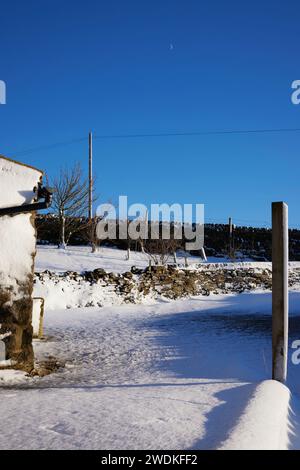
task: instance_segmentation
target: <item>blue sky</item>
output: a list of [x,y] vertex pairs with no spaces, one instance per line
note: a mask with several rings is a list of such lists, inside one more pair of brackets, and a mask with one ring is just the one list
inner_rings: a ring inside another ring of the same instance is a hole
[[[300,78],[299,42],[300,24],[300,4],[295,1],[217,1],[213,2],[165,0],[139,1],[69,1],[1,1],[0,61],[0,79],[7,83],[7,105],[0,105],[0,153],[14,157],[46,170],[51,178],[61,165],[79,161],[86,166],[87,140],[69,145],[25,153],[29,149],[86,137],[90,129],[97,135],[180,132],[232,129],[300,128],[300,107],[291,103],[291,82]],[[290,133],[242,134],[124,139],[98,139],[94,141],[94,163],[97,176],[97,189],[102,201],[116,201],[119,194],[128,195],[129,203],[204,203],[207,221],[225,221],[230,214],[237,223],[264,225],[270,221],[270,205],[272,200],[284,200],[289,204],[291,225],[300,227],[299,195],[300,159],[300,132]]]

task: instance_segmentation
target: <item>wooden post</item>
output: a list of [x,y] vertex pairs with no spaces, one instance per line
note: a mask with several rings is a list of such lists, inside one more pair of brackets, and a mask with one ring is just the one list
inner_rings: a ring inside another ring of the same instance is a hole
[[203,246],[201,249],[201,254],[203,261],[207,262],[207,259],[205,249]]
[[274,202],[272,205],[272,379],[285,383],[287,376],[288,335],[288,206],[283,202]]
[[233,228],[232,219],[233,218],[229,217],[228,226],[229,224],[229,258],[232,258],[233,256],[233,245],[232,241],[233,235]]

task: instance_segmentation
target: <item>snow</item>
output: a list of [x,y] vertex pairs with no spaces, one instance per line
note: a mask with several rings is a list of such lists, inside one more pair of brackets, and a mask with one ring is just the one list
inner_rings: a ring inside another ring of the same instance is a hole
[[[232,295],[157,303],[153,305],[138,305],[47,311],[45,317],[45,332],[49,338],[49,342],[35,341],[35,350],[39,360],[51,355],[66,363],[66,367],[47,377],[34,379],[24,377],[16,382],[10,377],[0,392],[1,404],[2,432],[0,436],[0,448],[65,449],[171,449],[268,448],[300,448],[299,436],[290,436],[288,429],[296,429],[296,422],[300,416],[299,409],[291,402],[292,416],[287,415],[288,391],[281,384],[265,382],[271,374],[271,318],[265,307],[269,302],[265,294]],[[293,310],[294,314],[291,335],[295,335],[299,325],[300,293],[294,293]],[[289,385],[294,397],[300,392],[297,366],[290,366]],[[26,434],[16,431],[16,422],[19,429],[26,425]]]
[[106,286],[99,284],[89,285],[91,284],[82,280],[80,282],[64,277],[58,279],[47,278],[46,282],[37,279],[35,280],[34,291],[34,296],[46,299],[46,309],[49,310],[82,307],[90,305],[97,306],[121,305],[124,301],[122,297],[117,295],[113,286]]
[[[70,247],[65,250],[49,247],[38,246],[36,262],[36,273],[47,270],[58,273],[58,276],[52,276],[48,273],[43,274],[43,278],[35,277],[34,296],[46,298],[46,308],[50,310],[91,306],[102,306],[121,305],[128,300],[124,296],[118,295],[114,286],[101,281],[92,284],[81,278],[69,276],[65,271],[80,272],[101,268],[118,273],[122,273],[131,269],[132,264],[140,268],[148,266],[148,259],[144,253],[132,252],[130,261],[126,261],[126,252],[112,248],[103,247],[94,255],[88,247]],[[221,264],[199,263],[199,258],[190,257],[190,269],[229,269],[257,268],[258,271],[264,269],[271,269],[271,263],[244,262]],[[136,303],[154,303],[156,294],[151,293],[146,296],[142,295],[136,290],[131,291]],[[266,307],[270,312],[270,293],[265,296],[266,302]],[[300,263],[291,263],[291,268],[300,267]],[[248,301],[252,302],[255,298],[250,296]],[[178,260],[184,261],[178,255]],[[159,285],[155,289],[159,291]]]
[[[39,245],[37,251],[37,255],[35,268],[36,272],[41,272],[47,270],[55,272],[75,271],[78,272],[93,270],[97,268],[102,268],[108,271],[118,273],[122,273],[129,270],[133,265],[139,268],[146,268],[149,264],[149,256],[140,252],[131,251],[129,260],[127,260],[127,251],[108,247],[100,247],[97,253],[92,253],[90,247],[82,246],[70,246],[65,249],[57,249],[57,247]],[[202,262],[201,257],[189,257],[190,263],[198,263]],[[184,257],[178,257],[178,262],[184,264]],[[169,261],[172,262],[172,257]]]
[[[24,380],[26,376],[24,372],[17,370],[11,369],[3,370],[1,368],[0,373],[0,386],[5,384],[5,386],[9,386],[10,384],[14,386],[18,383],[24,383]],[[6,360],[8,361],[1,361],[2,363],[5,362],[8,367],[12,365],[10,360]],[[1,393],[2,398],[5,397],[5,396],[6,395]],[[2,408],[1,411],[2,413]]]
[[0,208],[10,207],[27,203],[31,203],[34,197],[33,188],[37,186],[37,183],[42,176],[42,172],[38,170],[11,160],[0,155],[0,170],[1,192],[1,197]]
[[[111,272],[120,273],[130,270],[133,265],[139,268],[146,268],[149,264],[149,256],[140,252],[131,251],[130,257],[127,261],[127,251],[105,246],[101,247],[97,253],[92,253],[90,247],[84,246],[69,246],[65,249],[59,249],[55,246],[51,245],[38,245],[35,266],[35,272],[42,272],[46,270],[59,273],[68,271],[83,272],[101,268]],[[189,268],[194,269],[200,266],[204,269],[209,269],[213,267],[230,269],[241,268],[248,268],[271,269],[271,262],[256,262],[248,260],[237,260],[233,262],[226,258],[218,258],[208,257],[207,264],[199,257],[187,255]],[[184,266],[185,262],[183,252],[177,255],[178,266]],[[300,262],[289,262],[290,269],[300,268]],[[172,256],[168,261],[173,262]]]
[[[53,357],[65,366],[56,372],[43,378],[26,376],[23,372],[12,370],[0,370],[0,411],[2,426],[0,437],[0,449],[300,449],[300,394],[299,367],[291,362],[291,356],[295,351],[291,346],[298,336],[300,329],[300,293],[298,289],[290,293],[290,324],[289,369],[287,386],[269,380],[271,376],[271,292],[263,291],[239,294],[213,295],[173,301],[145,299],[139,304],[119,305],[114,293],[105,288],[88,291],[73,286],[70,280],[63,285],[51,283],[49,278],[42,288],[37,284],[34,291],[46,297],[44,324],[46,340],[34,340],[37,364]],[[129,261],[125,260],[126,253],[112,248],[102,248],[98,254],[90,254],[88,248],[78,247],[60,251],[53,247],[39,247],[37,269],[61,272],[90,270],[101,267],[109,271],[122,272],[129,270],[132,264],[142,268],[149,263],[141,253],[133,253]],[[83,304],[89,298],[98,300],[104,308],[67,308],[78,304],[81,297]],[[271,268],[269,263],[250,263],[254,266]]]
[[290,390],[285,386],[275,381],[269,380],[258,385],[253,395],[226,442],[221,447],[222,450],[274,450],[272,449],[284,450],[288,448],[289,442],[288,420],[290,397]]
[[[79,308],[87,306],[94,306],[106,307],[116,305],[122,306],[126,302],[124,296],[118,295],[113,285],[101,284],[101,281],[95,284],[91,284],[83,279],[77,280],[64,276],[57,278],[53,278],[44,274],[43,280],[35,279],[34,290],[34,296],[44,298],[46,302],[46,309],[49,311],[60,309]],[[264,306],[264,313],[271,314],[272,308],[272,295],[270,291],[258,290],[258,289],[251,293],[235,294],[227,294],[225,302],[223,297],[218,294],[210,294],[210,300],[217,300],[218,307],[223,306],[230,311],[236,308],[241,315],[245,308],[247,313],[250,311],[255,312]],[[135,303],[148,304],[152,304],[156,302],[157,298],[153,293],[146,295],[140,294],[136,291],[133,291],[134,299]],[[298,304],[298,291],[292,290],[289,298],[290,306],[290,316],[299,313],[296,307]],[[207,309],[214,308],[215,304],[207,299],[205,299]]]
[[32,317],[32,321],[33,333],[34,337],[39,337],[41,325],[42,325],[42,316],[43,302],[41,298],[34,298],[33,300]]
[[25,282],[29,273],[31,273],[33,261],[32,257],[35,251],[35,230],[30,221],[31,214],[20,214],[13,217],[5,216],[0,218],[0,235],[1,245],[0,268],[0,280],[1,286],[10,286],[11,284],[16,285],[16,279],[20,282]]
[[[33,260],[33,255],[35,252],[35,230],[30,220],[31,214],[20,214],[12,217],[8,216],[1,217],[0,222],[0,235],[1,245],[0,268],[0,281],[1,287],[12,287],[17,299],[17,283],[26,282],[27,277],[32,270]],[[37,184],[42,175],[39,171],[6,159],[0,156],[0,176],[1,198],[0,208],[8,207],[32,202],[34,195],[33,189]]]
[[[149,255],[139,252],[131,251],[129,260],[127,260],[127,251],[105,246],[99,248],[98,252],[92,253],[90,247],[84,246],[69,246],[65,249],[59,249],[55,246],[49,245],[38,245],[37,250],[37,255],[35,268],[36,272],[41,272],[48,270],[55,272],[75,271],[80,272],[102,268],[109,271],[117,273],[122,273],[129,270],[133,265],[139,268],[146,268],[149,264]],[[219,266],[224,265],[228,267],[232,266],[237,267],[261,267],[270,268],[270,263],[264,263],[252,262],[248,260],[242,262],[238,260],[233,263],[227,258],[218,258],[208,257],[208,262],[204,263],[202,258],[186,254],[188,262],[188,266],[191,268],[201,265],[211,266],[214,265]],[[185,254],[180,251],[177,255],[178,265],[185,266]],[[171,256],[168,261],[173,264],[173,257]],[[300,267],[300,262],[295,264]]]

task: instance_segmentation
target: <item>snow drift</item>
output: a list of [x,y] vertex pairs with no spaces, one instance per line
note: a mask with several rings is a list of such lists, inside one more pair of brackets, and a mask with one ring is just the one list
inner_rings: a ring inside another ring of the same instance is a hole
[[267,380],[258,385],[253,395],[227,440],[221,445],[220,449],[225,450],[283,450],[287,448],[289,440],[288,435],[288,421],[290,394],[289,389],[284,385],[278,382],[271,380]]

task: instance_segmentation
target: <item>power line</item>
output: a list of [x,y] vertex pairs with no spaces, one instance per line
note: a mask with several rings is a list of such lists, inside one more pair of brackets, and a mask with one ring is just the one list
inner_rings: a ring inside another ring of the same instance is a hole
[[[94,139],[124,139],[147,138],[179,137],[207,136],[216,135],[232,135],[255,134],[300,132],[300,128],[278,128],[274,129],[265,129],[225,130],[213,130],[189,132],[176,132],[154,133],[118,134],[98,135],[94,135]],[[14,152],[10,152],[11,157],[19,157],[28,155],[40,151],[49,150],[66,146],[77,143],[86,141],[87,137],[81,137],[67,141],[50,144]]]
[[76,143],[86,141],[86,137],[82,137],[82,138],[73,139],[69,141],[55,143],[41,146],[32,148],[26,150],[14,152],[11,153],[12,156],[18,157],[23,156],[40,151],[58,148],[70,145],[74,143]]
[[161,137],[194,136],[224,135],[229,134],[239,134],[270,133],[293,132],[299,132],[300,128],[279,128],[275,129],[263,129],[241,130],[214,130],[206,131],[184,132],[155,133],[135,134],[123,134],[101,135],[95,135],[94,138],[97,139],[121,139],[134,138]]

